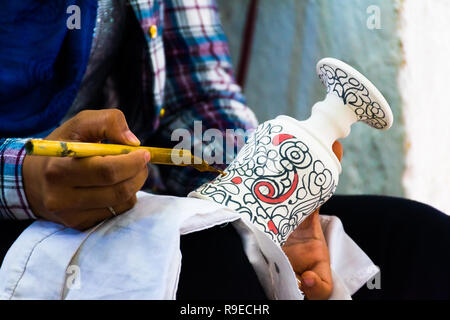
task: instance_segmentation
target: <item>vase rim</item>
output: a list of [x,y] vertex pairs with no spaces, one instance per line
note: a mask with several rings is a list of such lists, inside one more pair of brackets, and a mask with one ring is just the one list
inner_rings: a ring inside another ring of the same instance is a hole
[[[360,120],[373,127],[380,130],[387,130],[392,126],[394,119],[392,111],[387,101],[382,94],[371,81],[353,67],[342,61],[334,58],[327,57],[320,60],[316,66],[316,71],[323,83],[327,88],[328,93],[337,95],[345,101],[347,97],[344,94],[344,89],[342,86],[342,93],[334,87],[336,79],[340,81],[342,77],[335,76],[330,82],[326,83],[323,77],[327,77],[329,79],[328,75],[324,75],[321,69],[325,66],[333,67],[334,71],[339,69],[347,75],[349,80],[357,80],[361,86],[367,90],[367,94],[361,94],[366,99],[368,98],[372,106],[376,103],[383,112],[383,117],[378,117],[372,114],[372,117],[366,113],[367,111],[362,108],[357,108],[362,110],[363,114],[358,115]],[[356,107],[349,102],[347,105],[352,108]],[[359,94],[361,87],[356,88]],[[345,84],[345,85],[350,84],[348,80]],[[378,121],[373,120],[382,120],[382,122]]]

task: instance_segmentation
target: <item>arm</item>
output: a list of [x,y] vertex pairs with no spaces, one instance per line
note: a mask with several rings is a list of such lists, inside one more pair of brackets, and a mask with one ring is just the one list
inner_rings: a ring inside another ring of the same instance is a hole
[[[163,37],[165,49],[167,77],[164,102],[165,114],[161,121],[160,127],[152,139],[152,144],[167,147],[173,147],[177,142],[171,142],[171,134],[175,129],[184,128],[188,130],[193,138],[192,146],[205,143],[194,138],[193,132],[194,126],[194,121],[202,121],[203,132],[209,128],[217,128],[225,135],[225,129],[254,129],[257,125],[257,121],[252,111],[245,105],[245,101],[240,88],[235,82],[232,72],[232,68],[227,41],[220,22],[215,1],[211,0],[197,0],[197,6],[186,6],[182,0],[169,0],[165,2],[164,29]],[[190,168],[165,167],[160,166],[162,178],[170,194],[184,195],[203,183],[212,179],[214,175],[198,172]],[[222,150],[224,144],[214,140],[215,150]]]
[[22,178],[22,166],[25,155],[24,146],[26,139],[10,138],[0,138],[0,220],[4,219],[19,220],[34,219],[35,217],[31,211],[27,200],[25,194]]
[[[138,150],[125,154],[114,156],[98,156],[82,158],[64,157],[23,156],[23,140],[13,146],[16,141],[12,138],[7,147],[8,152],[6,166],[10,173],[0,175],[3,180],[9,176],[11,197],[8,197],[8,211],[18,190],[22,200],[27,199],[30,209],[36,217],[62,224],[68,227],[84,230],[114,215],[120,214],[133,207],[136,201],[136,192],[141,188],[147,177],[147,164],[150,159],[150,154],[144,150]],[[97,142],[105,140],[120,144],[139,145],[139,141],[129,129],[123,113],[116,109],[94,111],[86,110],[79,113],[54,130],[46,139],[50,140],[65,141]],[[22,171],[22,179],[17,179],[19,171]],[[14,184],[21,186],[16,191]],[[10,178],[13,171],[16,178]],[[3,189],[9,185],[2,184]],[[2,168],[5,168],[4,162],[3,158]]]

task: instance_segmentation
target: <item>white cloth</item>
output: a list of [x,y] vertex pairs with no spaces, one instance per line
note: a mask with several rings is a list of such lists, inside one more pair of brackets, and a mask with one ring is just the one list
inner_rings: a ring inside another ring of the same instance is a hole
[[[282,250],[263,233],[235,212],[227,208],[206,200],[154,195],[139,191],[136,206],[124,214],[108,220],[85,232],[81,232],[46,221],[37,221],[24,231],[7,253],[0,271],[0,299],[175,299],[181,266],[180,235],[202,230],[228,222],[232,223],[242,237],[245,251],[268,297],[272,299],[302,299],[293,270]],[[330,252],[334,286],[332,299],[346,299],[378,272],[377,268],[367,256],[346,234],[339,219],[331,216],[322,216],[321,221]]]

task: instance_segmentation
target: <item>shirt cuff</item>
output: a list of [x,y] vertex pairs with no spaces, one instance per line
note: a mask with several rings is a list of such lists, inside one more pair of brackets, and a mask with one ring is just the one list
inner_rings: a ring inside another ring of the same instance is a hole
[[22,175],[22,165],[26,154],[24,146],[28,139],[7,138],[0,142],[0,219],[19,220],[36,219],[29,206],[25,193]]
[[368,256],[345,231],[341,221],[337,216],[320,215],[320,221],[326,241],[327,241],[333,275],[333,282],[334,286],[331,299],[347,299],[355,293],[380,271]]

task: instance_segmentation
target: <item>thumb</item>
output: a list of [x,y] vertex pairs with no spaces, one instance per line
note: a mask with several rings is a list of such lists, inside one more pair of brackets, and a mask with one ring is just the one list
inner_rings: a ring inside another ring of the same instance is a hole
[[333,143],[332,148],[332,149],[339,161],[343,160],[342,159],[343,153],[343,148],[342,144],[338,141],[337,140]]
[[333,287],[332,286],[332,282],[329,282],[322,279],[313,271],[306,271],[300,275],[300,279],[301,283],[300,288],[305,295],[307,299],[312,300],[324,300],[328,299],[331,295]]
[[64,130],[69,136],[67,138],[80,141],[91,142],[98,142],[104,140],[108,140],[114,143],[132,145],[140,145],[140,142],[136,136],[130,131],[124,115],[119,109],[105,109],[103,110],[86,110],[81,112],[73,118],[69,120]]

